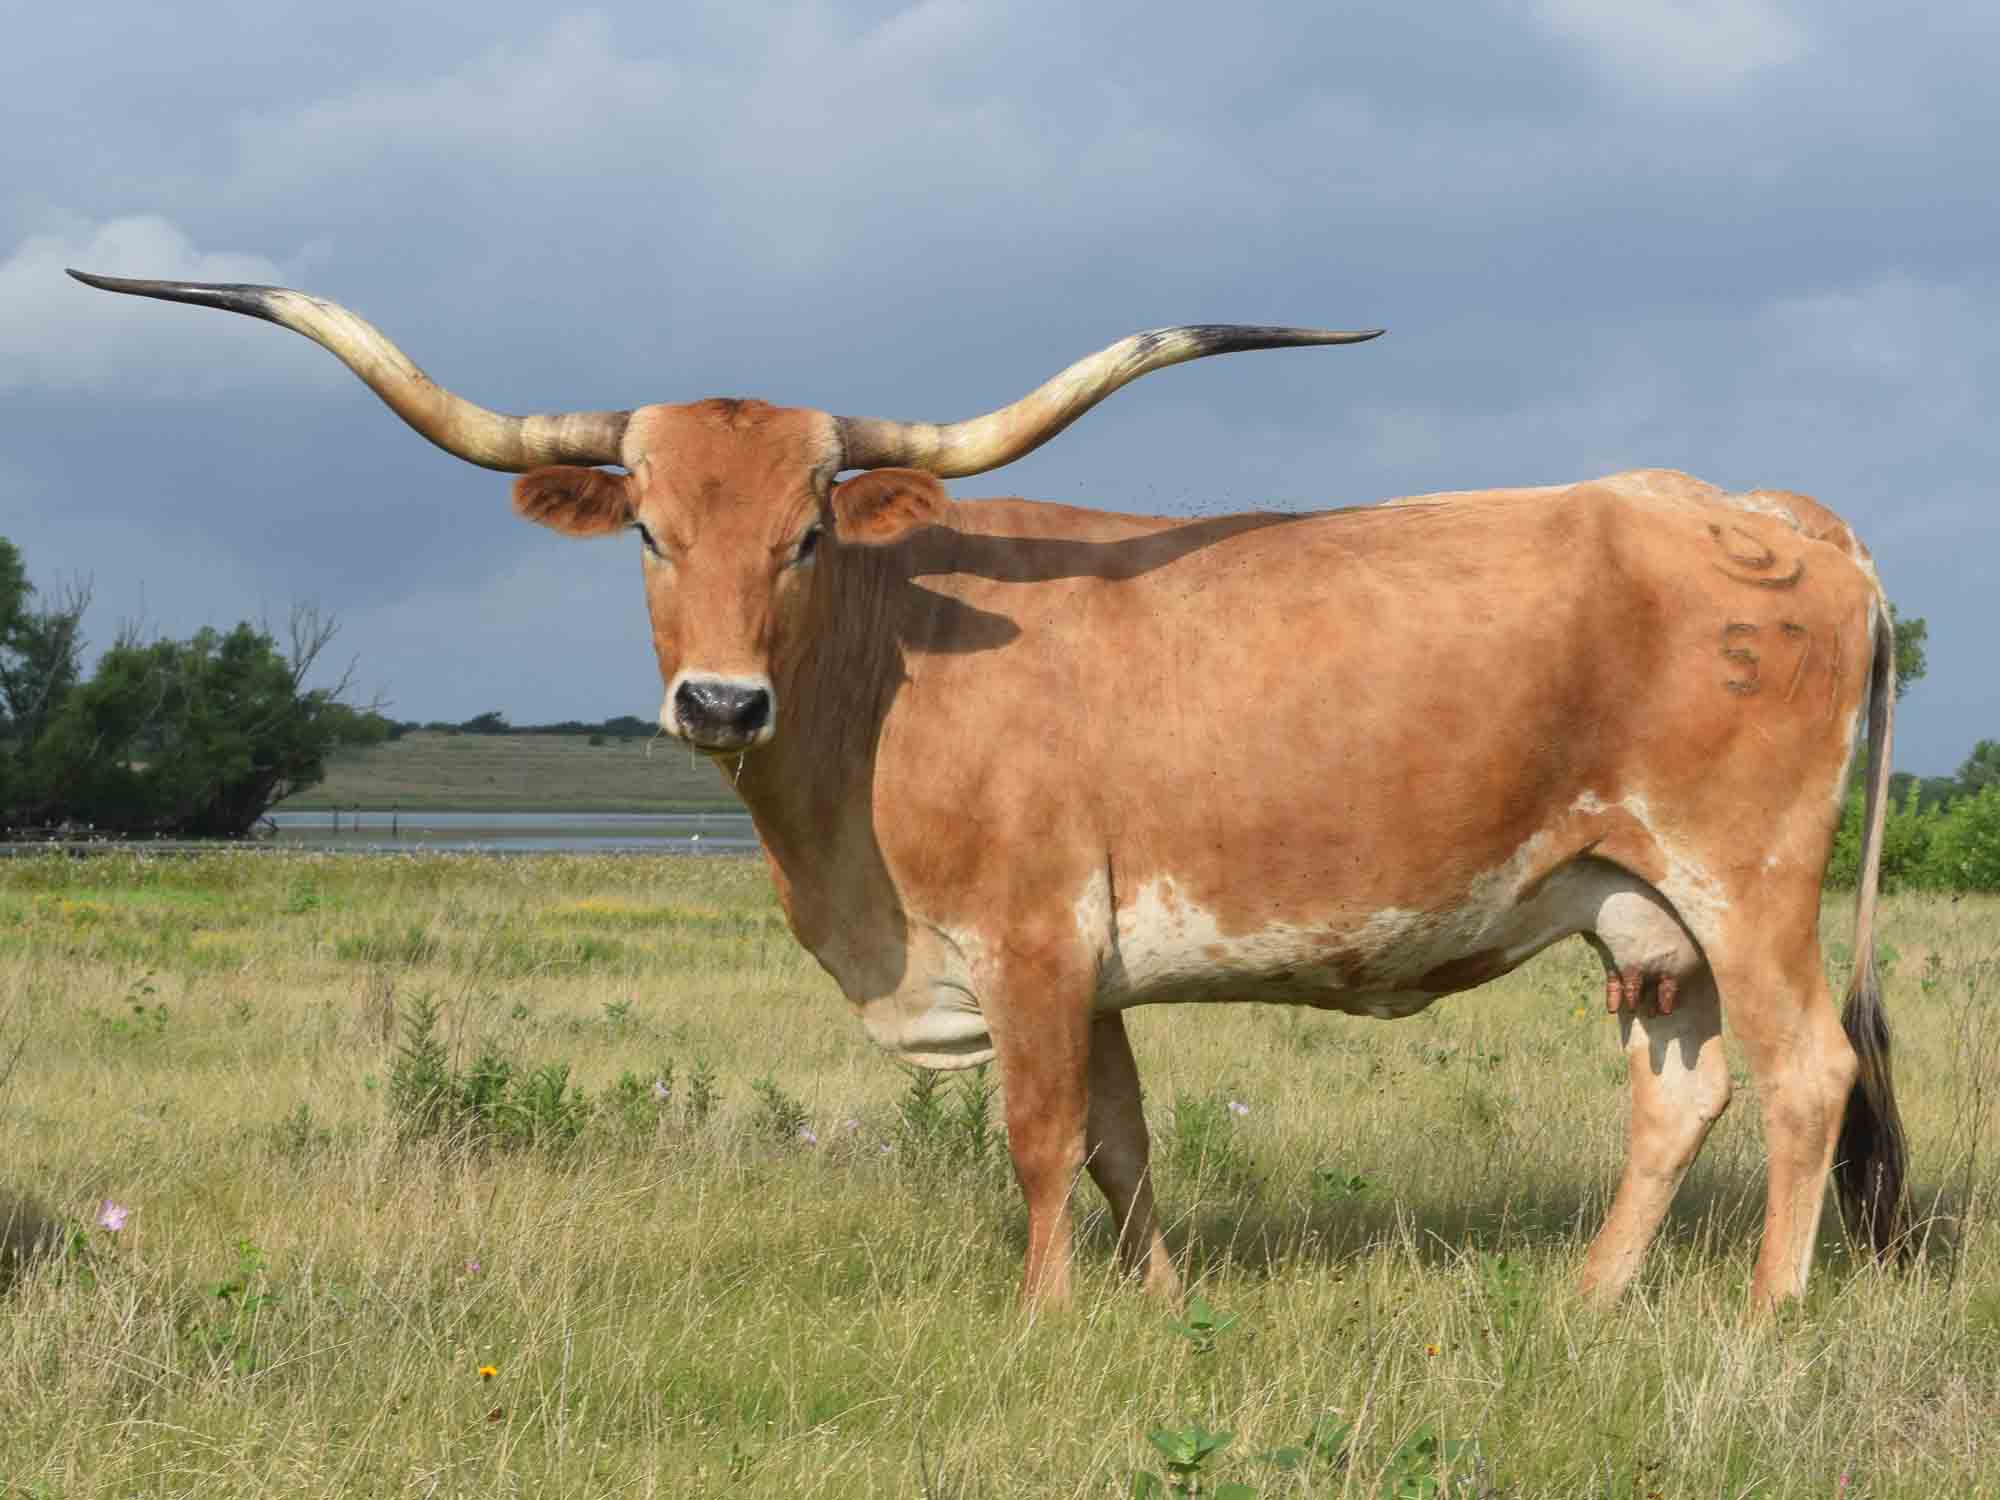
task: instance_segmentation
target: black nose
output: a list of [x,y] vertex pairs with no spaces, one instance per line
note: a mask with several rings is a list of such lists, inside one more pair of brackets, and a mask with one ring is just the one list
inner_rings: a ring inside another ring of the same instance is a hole
[[766,725],[770,712],[770,694],[765,688],[715,680],[684,679],[674,694],[676,716],[683,729],[699,741],[747,741]]

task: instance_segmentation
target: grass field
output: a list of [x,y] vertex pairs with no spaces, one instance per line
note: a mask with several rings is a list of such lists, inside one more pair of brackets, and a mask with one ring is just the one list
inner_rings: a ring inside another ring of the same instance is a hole
[[[1897,1071],[1928,1242],[1915,1265],[1888,1273],[1854,1259],[1830,1224],[1810,1297],[1769,1327],[1741,1317],[1762,1197],[1756,1092],[1744,1077],[1634,1294],[1608,1312],[1580,1306],[1569,1285],[1622,1158],[1623,1075],[1593,959],[1570,944],[1496,985],[1395,1025],[1254,1007],[1151,1010],[1133,1019],[1171,1240],[1199,1302],[1174,1315],[1114,1280],[1102,1214],[1087,1223],[1076,1307],[1027,1322],[1013,1304],[1026,1222],[971,1074],[928,1094],[870,1048],[832,986],[789,940],[757,864],[729,860],[230,855],[21,859],[0,867],[0,1030],[8,1185],[60,1225],[65,1251],[29,1265],[6,1295],[0,1370],[0,1496],[1121,1496],[1162,1463],[1148,1432],[1229,1431],[1205,1473],[1269,1496],[1934,1497],[2000,1494],[2000,1232],[1994,1221],[2000,1080],[2000,902],[1894,898],[1885,906]],[[1827,934],[1834,967],[1844,964],[1845,899]]]
[[358,807],[366,809],[505,811],[523,810],[656,812],[680,809],[741,808],[712,764],[669,742],[611,738],[593,747],[583,735],[485,735],[412,732],[376,748],[345,751],[330,761],[324,782],[278,805],[282,812]]

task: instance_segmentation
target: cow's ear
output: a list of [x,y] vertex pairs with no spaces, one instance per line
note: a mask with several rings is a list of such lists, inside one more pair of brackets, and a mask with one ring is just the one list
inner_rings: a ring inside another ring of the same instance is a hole
[[628,475],[602,469],[572,466],[555,466],[538,469],[522,475],[513,485],[513,507],[520,516],[570,536],[594,536],[610,533],[629,525],[633,517]]
[[882,469],[862,473],[837,485],[830,496],[836,535],[844,543],[880,546],[895,543],[917,529],[941,522],[949,505],[949,496],[936,478],[927,472],[905,469]]

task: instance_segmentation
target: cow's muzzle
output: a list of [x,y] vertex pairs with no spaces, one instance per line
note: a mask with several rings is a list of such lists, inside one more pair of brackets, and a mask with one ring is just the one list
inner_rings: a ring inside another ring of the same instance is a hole
[[761,678],[726,678],[688,675],[682,676],[671,691],[663,718],[665,728],[698,749],[718,754],[741,751],[770,740],[775,726],[774,698],[768,681]]

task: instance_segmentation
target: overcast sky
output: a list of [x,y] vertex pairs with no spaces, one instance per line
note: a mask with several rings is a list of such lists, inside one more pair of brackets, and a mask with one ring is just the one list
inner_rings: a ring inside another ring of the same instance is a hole
[[1564,482],[1638,466],[1676,466],[1723,485],[1806,490],[1856,524],[1902,611],[1930,621],[1930,675],[1904,700],[1898,764],[1940,774],[2000,728],[2000,191],[2000,6],[1947,0],[1914,13],[1757,0],[1519,0],[1480,6],[1094,3],[548,4],[273,0],[95,1],[16,15],[0,63],[0,520],[38,580],[92,579],[97,642],[128,617],[173,636],[314,600],[343,621],[339,647],[398,717],[459,719],[496,707],[520,721],[653,713],[659,698],[631,541],[570,542],[510,519],[506,481],[432,450],[312,344],[254,320],[87,291],[60,271],[281,283],[335,298],[373,320],[442,383],[501,411],[612,407],[726,394],[902,419],[955,419],[1003,404],[1078,356],[1140,328],[1205,320],[1391,329],[1362,347],[1239,355],[1147,377],[1025,462],[955,488],[1169,512],[1349,504],[1442,488]]

